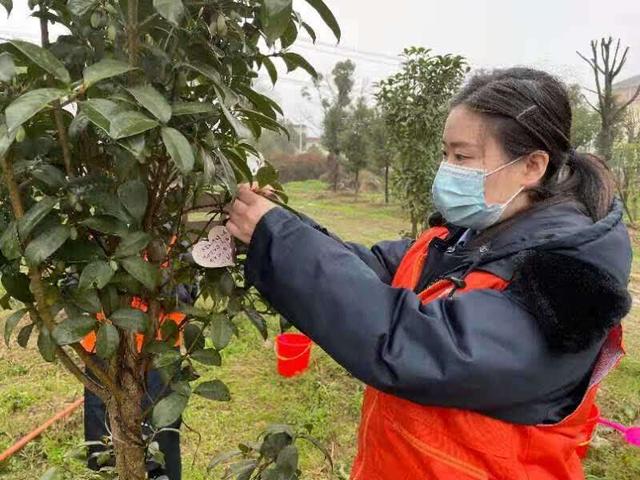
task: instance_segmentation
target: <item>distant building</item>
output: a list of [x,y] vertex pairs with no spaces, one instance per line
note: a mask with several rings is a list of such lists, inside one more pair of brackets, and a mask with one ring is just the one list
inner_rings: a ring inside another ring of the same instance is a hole
[[314,137],[308,136],[305,140],[305,149],[308,150],[313,147],[317,148],[318,149],[323,152],[327,151],[326,150],[322,144],[322,140],[321,137]]
[[[612,87],[613,92],[615,96],[620,103],[625,103],[631,99],[640,85],[640,75],[636,75],[627,79],[614,84]],[[640,95],[628,107],[640,115]]]

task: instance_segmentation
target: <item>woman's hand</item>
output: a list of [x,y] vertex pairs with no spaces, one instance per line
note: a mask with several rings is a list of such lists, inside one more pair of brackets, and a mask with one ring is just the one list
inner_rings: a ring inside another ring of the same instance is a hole
[[262,195],[254,192],[247,183],[239,186],[237,199],[224,209],[229,215],[229,219],[226,226],[230,233],[239,240],[246,244],[249,244],[258,223],[267,212],[276,207],[276,205]]

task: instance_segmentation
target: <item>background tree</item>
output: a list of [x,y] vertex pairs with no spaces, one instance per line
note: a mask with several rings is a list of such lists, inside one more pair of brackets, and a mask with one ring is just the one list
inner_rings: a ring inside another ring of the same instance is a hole
[[598,134],[600,124],[600,120],[598,115],[587,103],[579,85],[574,84],[569,86],[568,90],[572,111],[572,118],[571,141],[574,148],[587,150],[591,148]]
[[330,182],[334,191],[338,189],[340,166],[340,155],[341,151],[340,136],[345,127],[345,122],[347,114],[347,108],[351,102],[351,94],[354,84],[355,65],[350,59],[335,64],[328,82],[323,82],[321,77],[316,82],[316,89],[320,97],[324,113],[322,124],[323,129],[322,142],[329,152],[328,159],[328,165],[330,176]]
[[377,102],[388,129],[389,141],[398,158],[394,165],[393,180],[394,191],[410,216],[413,236],[417,235],[419,225],[424,223],[431,208],[431,198],[430,191],[432,180],[441,158],[441,135],[448,108],[448,103],[454,93],[459,87],[468,68],[464,58],[457,55],[433,55],[429,49],[418,47],[404,49],[401,71],[380,83],[376,95]]
[[360,97],[354,106],[346,114],[344,127],[339,136],[341,149],[344,154],[343,163],[347,171],[354,175],[354,191],[357,197],[359,192],[360,182],[359,174],[369,163],[371,150],[370,137],[373,115],[372,109],[368,107],[364,98]]
[[[30,6],[41,20],[42,46],[14,39],[0,45],[0,161],[3,185],[0,265],[6,294],[1,303],[15,309],[4,324],[7,342],[16,330],[19,344],[25,346],[33,333],[45,361],[57,361],[105,403],[109,415],[117,473],[122,480],[146,479],[145,464],[149,439],[142,434],[141,425],[147,414],[141,410],[145,371],[152,364],[168,378],[168,396],[155,405],[149,420],[157,430],[177,419],[193,393],[214,400],[229,400],[229,390],[220,380],[197,381],[197,364],[220,365],[220,352],[228,343],[242,314],[266,336],[265,309],[255,292],[242,286],[242,260],[235,267],[204,269],[181,260],[212,223],[221,221],[221,208],[235,195],[237,182],[254,180],[245,160],[255,151],[248,140],[267,130],[281,130],[278,105],[251,88],[261,66],[277,81],[274,59],[282,59],[289,70],[300,68],[316,73],[304,58],[288,50],[301,27],[311,30],[292,9],[292,0],[248,0],[241,2],[198,2],[134,0],[32,0]],[[201,296],[208,301],[197,308],[179,304],[174,292],[177,285],[190,282],[201,277]],[[200,208],[205,194],[213,216],[205,229],[194,230],[187,221],[189,210]],[[274,478],[292,469],[291,450],[282,462],[262,468],[253,476]],[[321,0],[307,0],[339,38],[337,21]],[[97,335],[96,357],[88,354],[78,342],[91,331]],[[48,32],[49,21],[64,25],[70,33],[50,42]],[[257,173],[257,181],[278,186],[273,169],[267,165]],[[164,312],[181,311],[187,316],[183,323],[160,322]],[[143,297],[148,305],[147,313],[129,307],[133,296]],[[257,463],[244,465],[247,478],[259,467]],[[178,337],[184,338],[181,352],[173,348]],[[10,11],[11,1],[1,3]]]
[[620,49],[621,43],[620,38],[616,41],[614,50],[612,52],[613,37],[606,38],[591,41],[591,59],[577,51],[579,56],[589,64],[592,69],[596,88],[594,92],[597,96],[595,105],[586,100],[598,114],[600,118],[600,129],[597,136],[596,143],[598,154],[608,161],[611,160],[616,131],[616,125],[624,119],[624,114],[627,108],[640,94],[640,87],[626,100],[617,99],[613,91],[613,85],[625,64],[630,47],[625,47],[621,55]]
[[389,140],[387,132],[388,128],[382,115],[378,109],[374,109],[373,116],[369,131],[370,157],[371,163],[375,168],[381,172],[384,178],[384,194],[385,204],[389,204],[389,181],[391,165],[394,157],[389,145]]
[[638,219],[640,194],[640,114],[636,111],[628,111],[621,123],[620,134],[620,140],[614,145],[612,161],[612,169],[615,177],[619,195],[623,204],[630,223],[634,226]]

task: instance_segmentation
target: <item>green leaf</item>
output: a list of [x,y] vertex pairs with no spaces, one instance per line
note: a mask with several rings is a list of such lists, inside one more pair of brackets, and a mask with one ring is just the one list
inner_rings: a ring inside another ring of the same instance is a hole
[[49,88],[42,88],[29,91],[16,99],[7,107],[5,112],[7,128],[10,132],[16,129],[21,125],[46,107],[53,101],[62,98],[68,93],[64,90]]
[[254,309],[249,307],[245,307],[244,310],[247,316],[251,322],[258,330],[265,341],[268,337],[267,323],[263,316]]
[[220,107],[223,112],[224,116],[231,127],[237,136],[241,138],[250,138],[250,133],[246,127],[232,114],[222,100],[220,103]]
[[223,83],[219,72],[215,68],[210,65],[200,62],[196,62],[192,63],[188,63],[183,65],[194,70],[213,81],[215,85],[219,86]]
[[17,342],[22,348],[26,348],[30,337],[35,325],[36,324],[32,323],[31,324],[24,326],[20,331],[17,338]]
[[86,266],[82,271],[79,281],[78,289],[96,288],[101,289],[105,287],[112,278],[115,273],[107,261],[94,261]]
[[11,54],[7,52],[0,53],[0,82],[10,82],[13,77],[15,76],[16,72],[15,64],[13,58]]
[[127,225],[113,217],[104,215],[100,216],[91,217],[80,222],[80,224],[97,231],[103,233],[121,236],[127,235],[129,232]]
[[232,167],[229,161],[226,157],[221,151],[216,152],[216,153],[222,167],[223,174],[222,179],[229,192],[233,195],[235,195],[237,191],[237,181]]
[[118,349],[120,340],[119,334],[116,328],[112,325],[108,323],[103,323],[98,330],[96,344],[96,353],[100,358],[107,359],[111,357]]
[[113,312],[109,317],[113,324],[123,329],[135,332],[145,332],[149,323],[148,315],[140,310],[131,308],[122,308]]
[[11,260],[19,258],[22,254],[21,247],[16,224],[13,220],[0,235],[0,250],[6,259]]
[[315,30],[308,24],[304,22],[301,23],[302,27],[306,30],[307,34],[311,37],[313,43],[315,44],[317,40],[317,36]]
[[0,0],[0,5],[2,5],[5,9],[7,11],[7,15],[11,15],[10,14],[13,8],[13,1],[11,0]]
[[62,62],[57,58],[48,50],[29,42],[14,39],[7,42],[12,45],[31,61],[31,62],[52,75],[59,80],[67,84],[71,82],[71,79],[69,73]]
[[190,323],[185,326],[183,334],[184,338],[184,345],[187,351],[193,351],[203,349],[205,344],[204,337],[201,329],[197,324]]
[[290,47],[294,43],[297,38],[298,34],[298,30],[295,23],[293,19],[290,19],[287,27],[284,33],[281,38],[281,43],[282,49],[286,49]]
[[64,225],[58,225],[37,237],[28,244],[25,250],[25,256],[27,263],[31,266],[37,266],[49,257],[64,244],[69,237],[70,231],[68,227]]
[[142,85],[144,86],[133,87],[128,89],[129,93],[137,100],[139,104],[145,108],[163,123],[167,123],[170,119],[172,114],[172,109],[164,96],[153,87],[150,85]]
[[9,296],[24,303],[32,303],[34,300],[33,296],[30,290],[30,280],[28,276],[18,270],[9,269],[5,269],[1,277],[2,284]]
[[82,16],[92,10],[99,0],[67,0],[67,8],[73,15],[78,16]]
[[153,409],[152,416],[152,423],[158,428],[164,427],[177,421],[186,407],[188,402],[188,397],[176,392],[173,392],[158,402]]
[[25,239],[29,236],[32,231],[38,224],[41,221],[49,214],[56,204],[58,200],[56,198],[45,196],[36,202],[18,222],[18,231],[20,238]]
[[287,28],[292,14],[292,0],[264,0],[263,2],[260,16],[263,24],[263,29],[268,41],[272,43],[283,35]]
[[220,315],[212,320],[210,327],[210,337],[216,349],[221,350],[225,348],[229,343],[232,337],[234,330],[230,320],[226,315]]
[[184,14],[184,6],[181,0],[153,0],[153,5],[156,11],[164,18],[170,23],[175,26],[178,26]]
[[313,78],[317,78],[318,74],[314,67],[308,62],[305,58],[298,54],[293,52],[288,52],[281,55],[287,66],[288,72],[292,71],[299,67],[303,69],[309,73]]
[[215,107],[209,103],[199,102],[175,102],[172,107],[172,112],[173,116],[187,115],[206,114],[212,113],[216,111]]
[[136,111],[126,111],[119,113],[111,120],[109,134],[113,139],[119,139],[139,134],[158,126],[157,122]]
[[55,353],[56,345],[52,338],[47,326],[41,325],[38,337],[37,344],[39,350],[44,360],[48,362],[53,362],[55,359]]
[[49,164],[40,164],[31,171],[32,176],[51,189],[56,190],[64,186],[66,182],[65,175],[57,168]]
[[139,180],[131,180],[119,186],[117,191],[120,201],[129,214],[136,220],[140,222],[143,218],[147,208],[148,198],[148,194],[146,184]]
[[76,317],[68,318],[54,328],[52,335],[57,344],[62,346],[80,342],[88,334],[94,330],[97,322],[95,318],[87,316],[78,316]]
[[256,180],[257,178],[260,188],[268,185],[273,185],[278,179],[278,173],[271,164],[267,164],[259,169],[256,175]]
[[110,59],[104,59],[96,63],[86,67],[83,72],[83,76],[85,88],[88,88],[98,82],[110,78],[121,75],[135,69],[136,68],[126,63],[118,60]]
[[159,272],[157,267],[137,256],[130,256],[121,260],[122,267],[133,277],[144,285],[149,290],[154,290],[159,282]]
[[103,250],[94,242],[84,239],[80,239],[74,240],[70,239],[56,252],[55,257],[65,262],[72,263],[87,263],[96,260],[104,259],[106,256]]
[[9,131],[5,123],[0,123],[0,157],[5,155],[13,143],[15,139],[18,130],[17,129],[10,132]]
[[193,150],[188,141],[181,132],[173,128],[167,127],[163,127],[161,130],[162,139],[169,154],[178,168],[183,174],[187,174],[192,171],[195,161]]
[[297,471],[299,458],[297,448],[293,445],[288,445],[282,449],[277,456],[276,465],[280,473],[285,478],[291,478],[295,473]]
[[180,352],[173,348],[169,349],[171,350],[165,351],[154,357],[153,364],[155,368],[159,369],[173,365],[179,362],[182,358]]
[[150,235],[144,232],[139,231],[128,234],[123,237],[115,252],[114,257],[117,258],[121,258],[136,255],[143,249],[146,247],[151,239]]
[[200,349],[202,350],[197,350],[191,353],[190,357],[194,360],[207,365],[220,366],[222,360],[220,355],[218,351],[214,349]]
[[272,63],[271,59],[265,56],[266,57],[262,57],[262,62],[265,67],[266,68],[271,80],[273,85],[275,85],[277,81],[278,77],[277,69],[273,62]]
[[94,99],[89,99],[81,104],[83,113],[87,116],[92,123],[109,135],[111,121],[118,112],[122,111],[123,107],[116,103],[105,99],[96,98]]
[[341,30],[337,20],[331,11],[324,2],[323,0],[307,0],[307,4],[308,2],[318,13],[327,26],[331,29],[334,35],[339,42],[341,38]]
[[70,300],[75,306],[84,311],[95,314],[102,310],[102,306],[97,292],[93,289],[82,290],[78,289],[73,289],[70,294]]
[[13,313],[5,319],[4,332],[4,338],[7,348],[9,345],[10,338],[15,328],[20,321],[24,317],[27,312],[27,308],[21,308]]
[[218,380],[214,380],[201,383],[195,388],[194,393],[201,396],[211,400],[222,401],[229,401],[231,398],[230,393],[228,388],[222,381]]

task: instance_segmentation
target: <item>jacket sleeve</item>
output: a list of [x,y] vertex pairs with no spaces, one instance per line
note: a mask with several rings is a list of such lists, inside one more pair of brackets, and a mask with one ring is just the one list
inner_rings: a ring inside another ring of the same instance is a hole
[[384,283],[390,284],[402,259],[411,245],[411,240],[407,239],[392,241],[384,241],[376,244],[370,248],[360,244],[349,242],[343,242],[339,237],[335,235],[306,215],[300,214],[300,218],[303,223],[324,234],[330,237],[351,251],[357,256],[372,270],[373,270]]
[[549,353],[531,315],[506,293],[487,290],[474,291],[449,299],[439,300],[423,305],[412,291],[390,287],[352,252],[282,209],[273,209],[259,222],[250,245],[246,266],[247,281],[256,287],[275,308],[357,378],[377,389],[423,404],[489,411],[504,408],[573,388],[572,382],[581,382],[585,376],[575,374],[576,365],[591,365],[590,360],[577,353],[570,362]]

